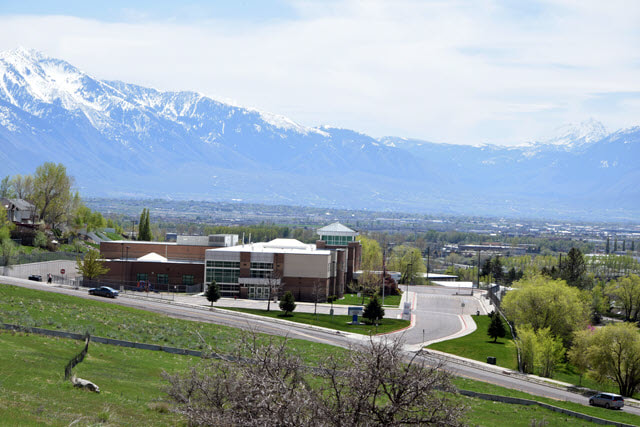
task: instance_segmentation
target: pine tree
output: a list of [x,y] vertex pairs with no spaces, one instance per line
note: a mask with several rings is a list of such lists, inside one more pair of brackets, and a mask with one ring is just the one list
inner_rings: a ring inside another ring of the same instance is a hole
[[497,337],[504,338],[506,335],[506,330],[501,318],[499,314],[495,312],[491,312],[493,313],[489,315],[491,320],[488,329],[488,335],[494,339],[494,343],[497,342]]
[[213,306],[213,303],[219,300],[221,296],[219,286],[215,281],[212,281],[209,285],[206,292],[205,297],[206,295],[207,300],[211,302],[211,306]]
[[631,252],[635,252],[635,241],[632,240],[631,243]]
[[374,295],[366,306],[363,313],[363,317],[369,320],[369,322],[373,323],[377,325],[379,320],[383,318],[385,313],[380,302],[377,295]]
[[291,291],[287,291],[283,296],[282,300],[279,302],[279,306],[282,311],[284,311],[286,317],[296,309],[295,299]]
[[611,238],[607,237],[606,246],[605,250],[606,254],[609,254],[610,252],[610,239]]
[[567,255],[566,260],[563,264],[560,270],[560,277],[566,281],[568,285],[577,287],[581,289],[585,287],[586,264],[582,252],[575,247],[571,249]]
[[614,238],[614,253],[618,251],[617,242],[617,238],[618,237]]

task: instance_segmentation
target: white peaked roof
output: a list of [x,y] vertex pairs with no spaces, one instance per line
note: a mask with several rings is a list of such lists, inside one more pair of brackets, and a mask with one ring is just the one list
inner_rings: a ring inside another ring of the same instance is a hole
[[168,260],[164,257],[154,252],[151,252],[137,259],[138,261],[157,262],[167,262]]
[[320,235],[333,235],[354,236],[358,234],[357,232],[343,225],[339,222],[336,222],[321,228],[316,231]]

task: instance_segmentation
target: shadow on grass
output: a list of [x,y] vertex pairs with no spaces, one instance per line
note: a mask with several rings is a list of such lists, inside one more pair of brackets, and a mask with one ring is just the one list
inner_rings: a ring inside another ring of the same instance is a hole
[[498,341],[497,342],[491,341],[486,341],[486,343],[493,344],[501,345],[505,345],[507,343]]

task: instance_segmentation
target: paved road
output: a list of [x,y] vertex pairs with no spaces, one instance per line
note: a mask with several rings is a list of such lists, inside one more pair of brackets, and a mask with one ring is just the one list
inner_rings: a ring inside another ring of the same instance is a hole
[[[353,344],[365,341],[369,338],[360,335],[340,333],[320,328],[269,319],[216,309],[210,310],[204,305],[189,305],[179,299],[171,303],[136,297],[126,296],[113,300],[89,296],[84,288],[77,290],[47,285],[22,279],[18,279],[0,276],[0,283],[11,284],[104,301],[164,314],[173,317],[225,325],[247,330],[308,340],[347,348]],[[451,357],[430,351],[421,351],[420,357],[433,366],[444,362],[446,370],[453,374],[553,399],[573,402],[587,405],[587,397],[585,397],[508,370],[460,358]],[[457,310],[461,310],[461,301],[465,302],[465,309],[475,314],[475,310],[482,310],[482,304],[468,296],[455,295],[455,290],[439,288],[418,288],[415,293],[416,305],[423,304],[416,307],[416,326],[402,334],[409,344],[414,340],[420,340],[422,336],[421,325],[429,327],[429,322],[438,322],[437,318],[460,319]],[[431,327],[434,337],[452,331],[450,323],[445,321],[443,325],[447,332],[441,331],[435,326]],[[640,409],[627,405],[623,411],[640,416]],[[600,415],[606,418],[606,412]]]

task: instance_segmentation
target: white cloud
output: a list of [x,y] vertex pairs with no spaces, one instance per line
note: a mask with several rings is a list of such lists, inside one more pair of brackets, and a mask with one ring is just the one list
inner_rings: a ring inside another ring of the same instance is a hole
[[638,76],[640,3],[560,0],[535,2],[465,1],[372,1],[292,2],[301,19],[262,22],[214,21],[187,23],[137,21],[125,23],[106,22],[63,16],[0,16],[0,49],[31,46],[68,61],[101,79],[118,79],[168,90],[196,90],[217,98],[287,116],[307,126],[327,123],[380,136],[389,134],[460,143],[517,143],[532,139],[565,122],[600,116],[608,118],[607,127],[614,128],[640,116],[638,104],[626,102],[624,110],[596,114],[584,105],[590,93],[640,90]]

